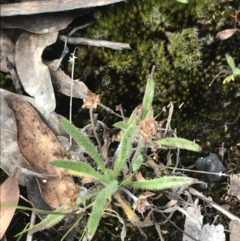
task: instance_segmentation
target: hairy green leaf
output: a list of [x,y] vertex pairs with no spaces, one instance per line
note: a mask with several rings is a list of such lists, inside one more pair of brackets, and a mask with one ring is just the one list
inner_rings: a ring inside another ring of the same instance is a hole
[[133,163],[132,166],[133,172],[137,171],[141,166],[144,160],[142,155],[139,155]]
[[135,123],[131,123],[123,135],[120,143],[117,150],[117,158],[114,164],[114,171],[115,177],[117,177],[123,166],[126,162],[127,160],[130,156],[132,149],[132,139],[134,134],[136,133],[137,127]]
[[129,124],[128,123],[123,121],[118,121],[120,122],[116,122],[113,126],[119,128],[123,130],[126,130],[129,126]]
[[233,75],[236,76],[240,75],[240,69],[239,68],[235,68],[233,71]]
[[84,148],[88,155],[92,157],[98,165],[98,166],[104,173],[105,169],[102,158],[101,157],[96,149],[96,148],[89,138],[87,137],[83,134],[72,124],[65,118],[61,118],[60,122],[62,126],[68,134],[70,134],[76,142]]
[[113,193],[117,191],[118,185],[117,181],[113,181],[105,187],[98,195],[95,200],[93,204],[92,211],[90,215],[90,217],[87,224],[88,234],[88,240],[91,240],[93,237],[98,227],[104,208],[106,204],[106,200],[108,199],[110,200]]
[[143,100],[142,105],[142,119],[143,121],[146,117],[148,113],[148,112],[152,106],[152,103],[154,95],[154,88],[155,84],[153,79],[150,76],[147,82],[146,89],[145,91]]
[[227,62],[232,70],[233,71],[236,67],[233,59],[230,55],[226,54],[225,55]]
[[68,170],[67,173],[72,175],[75,176],[83,177],[86,176],[90,176],[102,183],[105,183],[105,178],[96,171],[88,164],[83,162],[77,161],[56,160],[55,160],[54,159],[51,163],[52,165],[63,168]]
[[192,151],[200,152],[202,151],[201,147],[197,144],[193,142],[183,138],[178,138],[171,137],[167,138],[161,139],[153,142],[156,144],[161,145],[169,147],[173,147],[177,148],[184,149]]
[[192,184],[197,182],[199,180],[192,178],[187,177],[169,176],[164,176],[166,177],[157,178],[157,179],[138,181],[132,182],[132,187],[135,188],[151,190],[161,190],[170,188],[174,188],[191,185]]
[[53,213],[48,215],[47,217],[37,224],[27,229],[25,229],[16,235],[15,237],[22,235],[22,234],[28,232],[29,230],[32,234],[36,232],[51,228],[52,227],[61,221],[65,216],[64,214],[60,214],[58,213],[64,212],[64,207],[60,207],[54,212]]

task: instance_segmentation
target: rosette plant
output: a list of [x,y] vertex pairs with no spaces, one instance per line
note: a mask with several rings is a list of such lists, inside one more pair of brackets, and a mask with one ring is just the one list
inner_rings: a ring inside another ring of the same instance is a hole
[[[147,179],[136,174],[144,162],[144,156],[149,149],[168,149],[179,148],[200,152],[202,147],[191,141],[182,138],[172,137],[165,137],[167,130],[159,128],[159,124],[155,120],[152,105],[154,94],[154,88],[153,71],[148,79],[142,104],[133,111],[129,119],[118,122],[113,125],[121,130],[121,132],[119,144],[112,158],[111,165],[106,165],[106,160],[103,159],[101,153],[89,138],[85,135],[65,118],[61,118],[61,125],[71,136],[76,142],[84,148],[85,152],[91,160],[90,162],[67,160],[56,160],[52,161],[53,166],[64,168],[68,174],[80,177],[91,177],[94,181],[96,188],[86,193],[79,196],[78,204],[85,203],[86,199],[90,200],[90,204],[84,207],[84,213],[89,215],[84,235],[88,240],[92,239],[97,229],[102,216],[109,206],[112,200],[116,200],[118,204],[122,207],[129,221],[136,226],[141,227],[141,222],[137,214],[123,198],[122,193],[132,196],[132,190],[140,189],[153,191],[171,188],[176,188],[190,185],[197,182],[197,179],[183,176],[164,176],[159,178]],[[142,211],[143,213],[147,206],[147,201],[145,206]],[[128,165],[127,171],[122,170]],[[91,165],[88,163],[94,163],[97,165]],[[135,199],[135,208],[137,203]]]

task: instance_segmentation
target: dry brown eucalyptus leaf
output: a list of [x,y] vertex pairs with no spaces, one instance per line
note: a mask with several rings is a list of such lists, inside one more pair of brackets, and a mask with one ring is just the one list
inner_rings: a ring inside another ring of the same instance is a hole
[[[65,95],[70,96],[71,94],[71,78],[63,72],[60,68],[57,70],[56,70],[58,63],[59,60],[58,59],[51,62],[45,63],[48,65],[52,79],[52,80],[56,82],[59,87],[57,90],[58,91]],[[84,82],[77,80],[73,80],[73,90],[72,97],[77,98],[84,99],[87,95],[89,90],[87,86],[86,86]]]
[[238,29],[227,29],[222,31],[221,31],[217,33],[216,38],[220,39],[221,40],[225,40],[231,37],[232,37],[232,35],[238,31],[240,30]]
[[26,16],[26,15],[7,17],[3,17],[1,20],[1,27],[5,29],[9,29],[18,28],[26,30],[30,32],[40,34],[44,34],[58,31],[66,28],[72,21],[75,17],[80,16],[84,14],[90,10],[79,10],[77,11],[66,12],[54,13],[46,13]]
[[28,33],[23,33],[18,40],[16,44],[15,62],[17,71],[22,84],[25,90],[29,95],[34,97],[37,104],[41,106],[49,112],[54,111],[56,104],[55,97],[48,67],[43,63],[41,58],[43,50],[48,46],[56,42],[58,34],[57,32],[53,33],[40,35]]
[[72,177],[66,176],[63,169],[55,167],[50,164],[51,160],[57,159],[58,152],[62,154],[63,148],[56,137],[52,132],[40,118],[37,113],[29,103],[14,95],[7,95],[5,98],[9,106],[14,112],[17,124],[18,140],[19,149],[26,160],[33,170],[34,171],[41,174],[45,174],[55,176],[47,179],[37,178],[44,200],[53,208],[57,208],[63,205],[67,208],[71,209],[75,204],[79,191],[79,186],[74,183]]
[[19,3],[5,4],[1,5],[1,15],[2,17],[6,16],[23,15],[27,15],[43,13],[50,12],[61,12],[76,9],[93,7],[106,5],[115,3],[123,1],[124,0],[52,0],[50,1],[28,1]]
[[6,207],[2,206],[2,204],[16,205],[18,204],[19,196],[19,188],[17,179],[16,174],[14,171],[13,175],[9,176],[3,183],[0,188],[0,201],[1,205],[0,216],[0,238],[1,240],[6,231],[13,217],[16,208]]
[[[0,131],[1,135],[0,142],[0,154],[1,156],[0,165],[3,170],[10,175],[14,170],[17,166],[24,167],[22,168],[27,168],[28,166],[26,162],[19,149],[17,142],[17,131],[14,114],[5,101],[4,97],[7,95],[11,94],[11,92],[1,89],[0,90],[0,105],[1,110],[0,121]],[[20,185],[25,185],[25,180],[24,175],[21,175],[21,173],[17,172],[18,181]]]

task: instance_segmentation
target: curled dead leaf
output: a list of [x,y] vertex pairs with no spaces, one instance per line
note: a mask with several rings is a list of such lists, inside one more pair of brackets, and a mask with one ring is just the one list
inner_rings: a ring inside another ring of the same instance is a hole
[[221,31],[217,33],[216,38],[221,40],[225,40],[231,37],[233,37],[231,36],[240,30],[238,29],[227,29],[222,31]]
[[36,102],[45,109],[49,112],[54,111],[56,104],[54,92],[48,67],[42,62],[42,54],[44,49],[48,46],[56,42],[58,34],[56,31],[55,33],[45,34],[40,35],[36,34],[28,33],[23,33],[19,38],[16,44],[15,62],[18,75],[25,90],[29,95],[34,97]]
[[15,115],[17,125],[18,141],[19,148],[22,154],[30,166],[35,172],[52,176],[54,176],[46,180],[41,178],[37,178],[44,200],[53,208],[57,208],[63,205],[67,208],[71,209],[71,207],[75,204],[79,191],[79,186],[74,183],[72,177],[66,176],[63,169],[55,167],[50,164],[50,160],[57,159],[54,155],[55,151],[64,149],[54,134],[40,118],[37,113],[30,104],[18,97],[13,95],[7,95],[5,98],[10,108],[11,108]]

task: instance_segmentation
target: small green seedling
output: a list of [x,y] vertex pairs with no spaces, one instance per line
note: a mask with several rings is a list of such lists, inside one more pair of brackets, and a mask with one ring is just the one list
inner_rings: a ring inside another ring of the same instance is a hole
[[236,66],[233,59],[230,55],[226,54],[225,57],[226,55],[226,59],[228,63],[228,64],[230,67],[232,71],[232,75],[228,76],[224,79],[223,84],[229,83],[230,81],[234,81],[236,76],[239,76],[240,74],[240,69],[236,67]]

